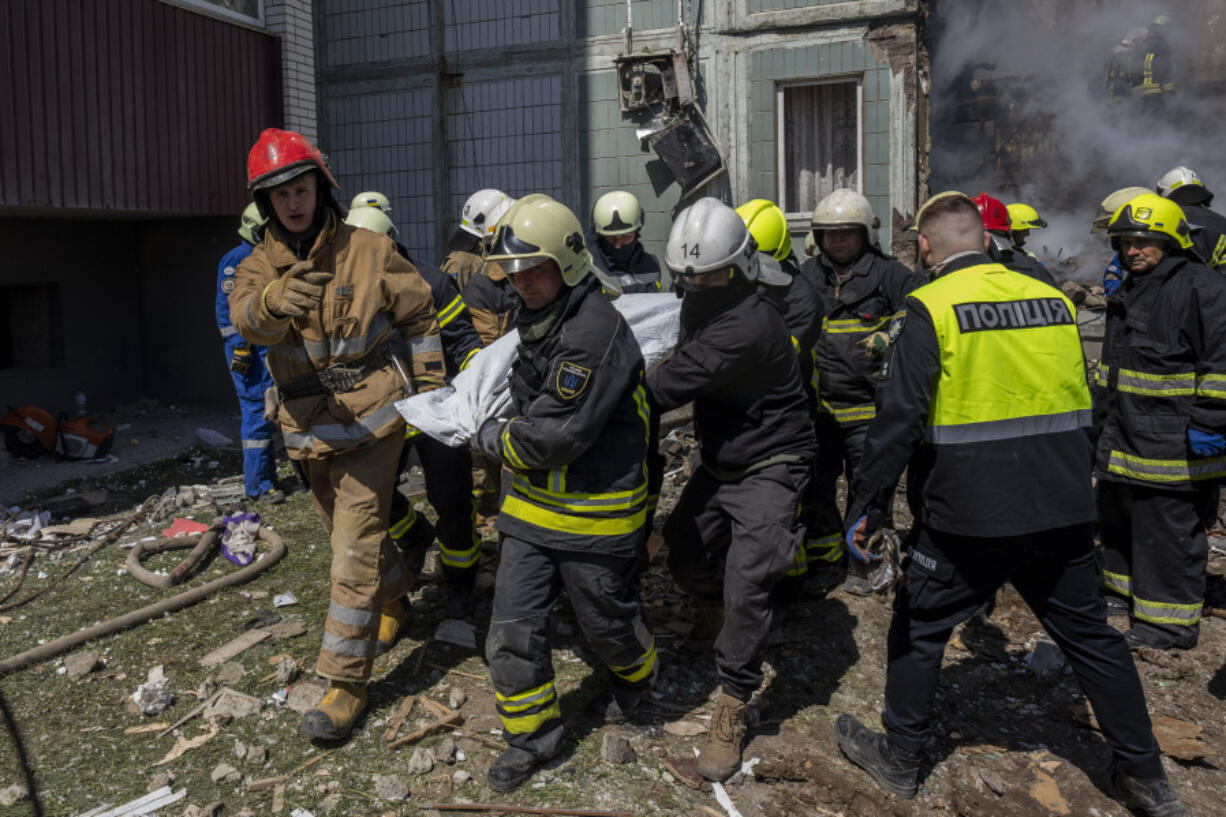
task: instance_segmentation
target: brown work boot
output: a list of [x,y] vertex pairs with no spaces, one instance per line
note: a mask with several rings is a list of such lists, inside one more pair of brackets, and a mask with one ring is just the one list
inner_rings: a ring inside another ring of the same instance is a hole
[[695,610],[695,621],[684,645],[685,649],[694,652],[706,652],[711,650],[723,627],[725,616],[725,608],[721,605],[712,606],[696,605]]
[[728,695],[721,690],[718,696],[709,731],[706,736],[695,764],[697,772],[709,780],[724,781],[740,769],[742,744],[747,731],[746,719],[748,707],[746,703]]
[[376,654],[382,654],[393,648],[404,624],[410,616],[411,608],[407,598],[401,597],[383,605],[381,611],[376,650]]
[[304,714],[301,731],[312,737],[327,740],[340,740],[347,736],[364,710],[367,704],[366,684],[341,682],[333,680],[319,704]]

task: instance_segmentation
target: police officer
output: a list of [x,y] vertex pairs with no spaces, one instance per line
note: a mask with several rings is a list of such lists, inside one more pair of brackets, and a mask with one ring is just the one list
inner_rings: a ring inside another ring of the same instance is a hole
[[1211,268],[1226,273],[1226,217],[1209,208],[1215,196],[1205,186],[1196,172],[1184,166],[1178,166],[1169,171],[1160,178],[1156,186],[1157,193],[1179,205],[1193,229],[1192,238],[1194,247],[1202,262]]
[[1054,279],[1044,265],[1027,252],[1014,247],[1012,236],[1012,219],[1006,206],[998,199],[981,192],[973,199],[980,211],[984,227],[988,234],[986,251],[992,260],[1002,264],[1008,268],[1026,275],[1054,287]]
[[618,190],[603,194],[596,201],[592,209],[591,227],[596,236],[592,254],[596,269],[614,282],[623,294],[659,291],[661,270],[657,258],[646,250],[639,239],[645,220],[643,210],[639,201],[632,193]]
[[[1115,212],[1126,203],[1137,196],[1150,192],[1147,188],[1132,186],[1116,190],[1104,198],[1092,223],[1091,233],[1098,233],[1105,232],[1108,224]],[[1105,294],[1109,296],[1117,289],[1122,282],[1124,275],[1124,270],[1117,252],[1108,264],[1104,271],[1103,284]]]
[[[474,609],[473,591],[476,577],[480,540],[475,528],[475,497],[471,494],[472,460],[468,448],[452,448],[423,434],[410,426],[406,432],[406,443],[398,471],[405,471],[411,450],[416,450],[425,478],[427,497],[438,516],[437,528],[418,512],[400,491],[393,491],[390,534],[412,568],[419,568],[437,533],[444,579],[450,591],[444,613],[447,618],[466,618]],[[425,263],[412,262],[430,288],[439,323],[447,381],[464,369],[483,345],[452,277]],[[364,207],[350,210],[346,223],[392,237],[402,258],[412,261],[405,247],[398,242],[398,230],[382,210]],[[396,605],[401,616],[382,618],[379,638],[381,650],[390,649],[408,614],[407,606]]]
[[254,202],[246,207],[241,216],[238,232],[243,241],[222,257],[218,270],[218,284],[215,305],[215,318],[225,345],[226,357],[240,406],[245,496],[250,500],[272,504],[285,502],[285,494],[277,487],[275,451],[272,438],[274,423],[265,418],[265,392],[274,385],[265,365],[266,347],[248,343],[231,324],[228,296],[235,289],[235,273],[238,266],[261,240],[265,219]]
[[867,535],[887,521],[897,479],[906,467],[916,522],[908,538],[905,576],[896,593],[888,641],[884,734],[868,730],[849,714],[835,721],[841,750],[888,791],[904,799],[916,795],[921,751],[931,732],[929,714],[937,688],[943,652],[954,627],[969,617],[1008,580],[1019,592],[1069,660],[1114,755],[1110,778],[1123,802],[1149,815],[1185,815],[1166,781],[1138,675],[1122,636],[1108,624],[1097,582],[1093,542],[1093,495],[1087,465],[1090,455],[1090,400],[1073,304],[1058,291],[990,260],[983,252],[983,228],[974,201],[959,193],[934,197],[917,215],[920,257],[935,280],[910,294],[878,395],[879,412],[871,424],[848,510],[848,541],[857,559],[872,559]]
[[267,128],[252,147],[248,161],[249,185],[262,214],[269,219],[263,242],[238,267],[229,301],[235,327],[247,341],[268,346],[267,363],[279,395],[278,419],[289,455],[303,466],[315,506],[332,539],[331,596],[316,672],[331,682],[321,702],[303,715],[302,730],[313,737],[336,740],[347,735],[367,704],[366,686],[375,656],[381,613],[408,593],[412,580],[388,534],[391,489],[406,429],[393,403],[405,394],[406,384],[386,345],[395,332],[409,345],[411,360],[400,361],[418,392],[440,387],[444,372],[436,315],[427,284],[388,238],[344,224],[330,190],[337,186],[319,150],[299,133]]
[[1104,582],[1109,600],[1123,611],[1131,609],[1132,627],[1125,638],[1132,647],[1191,648],[1197,641],[1205,588],[1208,548],[1206,533],[1216,514],[1216,482],[1226,474],[1226,280],[1195,260],[1189,226],[1179,206],[1150,192],[1134,198],[1115,213],[1107,231],[1125,269],[1123,284],[1109,297],[1102,360],[1097,372],[1095,393],[1098,440],[1095,460],[1100,525],[1104,554]]
[[761,255],[738,213],[714,198],[702,198],[679,214],[668,239],[666,262],[683,292],[680,333],[675,351],[647,377],[654,404],[663,412],[692,402],[702,459],[664,527],[669,570],[699,609],[693,637],[715,635],[714,648],[721,688],[709,730],[696,763],[697,771],[708,779],[724,780],[740,768],[741,748],[747,729],[748,702],[763,680],[761,661],[772,618],[771,592],[790,570],[805,532],[799,517],[800,498],[810,477],[816,444],[793,345],[779,308],[756,292],[757,281],[786,285],[776,269],[762,265]]
[[1015,252],[1020,252],[1035,257],[1028,251],[1024,250],[1024,245],[1032,230],[1046,228],[1048,223],[1041,218],[1035,208],[1030,205],[1020,202],[1007,205],[1007,210],[1010,218],[1012,246]]
[[494,228],[502,214],[514,203],[513,199],[498,189],[482,189],[472,194],[464,204],[459,225],[448,243],[448,253],[441,266],[442,270],[454,278],[459,289],[462,293],[469,281],[482,270],[485,243],[492,236]]
[[875,415],[874,396],[890,320],[903,309],[906,295],[923,283],[923,278],[880,250],[877,231],[880,223],[865,197],[850,189],[837,189],[818,203],[810,223],[819,253],[802,265],[802,273],[821,294],[826,307],[820,335],[814,350],[819,403],[816,424],[818,451],[814,483],[806,501],[808,570],[807,588],[822,594],[847,579],[844,589],[857,594],[871,593],[871,585],[858,564],[849,574],[836,492],[838,478],[845,473],[850,482],[858,466],[868,422]]
[[638,557],[646,535],[646,454],[650,421],[641,352],[626,322],[601,294],[577,217],[565,206],[542,194],[522,197],[498,223],[486,263],[509,277],[524,303],[517,319],[521,347],[510,378],[512,417],[485,421],[474,442],[484,454],[509,466],[515,474],[496,523],[502,537],[493,611],[486,647],[498,710],[509,746],[490,767],[487,783],[497,791],[511,791],[529,778],[536,767],[556,753],[564,734],[547,635],[549,613],[564,588],[588,643],[609,669],[612,695],[607,712],[616,721],[629,715],[657,672],[657,647],[643,616],[635,579]]
[[[784,277],[776,280],[787,282],[779,285],[767,281],[773,276],[759,276],[761,293],[774,303],[783,316],[796,350],[800,376],[811,418],[816,414],[817,400],[813,350],[819,336],[825,308],[823,299],[806,277],[802,276],[791,249],[791,239],[785,214],[775,203],[764,199],[754,199],[740,206],[737,210],[762,256],[759,260],[760,268],[777,266]],[[803,545],[797,551],[795,564],[789,572],[787,583],[779,586],[783,591],[780,601],[786,603],[794,599],[800,590],[799,579],[807,574],[807,552]],[[781,610],[774,623],[777,628],[782,620]]]

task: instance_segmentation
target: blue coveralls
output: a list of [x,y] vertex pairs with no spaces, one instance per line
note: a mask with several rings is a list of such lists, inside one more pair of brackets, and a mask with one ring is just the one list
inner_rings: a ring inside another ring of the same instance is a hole
[[215,309],[216,322],[224,342],[227,368],[231,365],[237,348],[246,347],[251,349],[250,365],[245,373],[230,369],[241,411],[241,430],[244,470],[244,486],[247,497],[256,497],[275,488],[276,461],[271,437],[275,424],[264,419],[264,391],[274,384],[265,364],[266,348],[247,343],[230,323],[228,296],[234,285],[234,274],[237,267],[253,250],[253,246],[245,241],[230,251],[219,262]]

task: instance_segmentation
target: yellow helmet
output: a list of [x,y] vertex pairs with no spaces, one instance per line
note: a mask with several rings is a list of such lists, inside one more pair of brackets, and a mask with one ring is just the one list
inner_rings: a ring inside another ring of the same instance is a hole
[[1043,220],[1032,206],[1022,203],[1014,203],[1007,206],[1011,224],[1011,231],[1021,231],[1047,227],[1047,223]]
[[513,275],[549,260],[556,261],[566,285],[575,286],[583,280],[592,268],[592,256],[584,245],[582,227],[578,219],[568,207],[543,194],[532,194],[517,200],[505,213],[494,227],[491,245],[485,257],[487,267],[497,266],[504,274]]
[[376,205],[359,205],[351,210],[345,220],[345,224],[390,236],[394,241],[398,239],[398,231],[386,213]]
[[267,220],[260,212],[257,204],[253,202],[247,205],[240,217],[240,226],[238,230],[239,236],[252,245],[261,243],[263,236],[263,229]]
[[1108,236],[1112,239],[1112,247],[1119,251],[1119,238],[1126,236],[1137,236],[1151,238],[1161,237],[1167,239],[1174,248],[1185,250],[1192,248],[1191,229],[1181,208],[1173,202],[1155,194],[1148,192],[1137,196],[1120,207],[1114,214],[1107,227]]
[[758,251],[769,254],[777,260],[785,260],[791,253],[791,239],[785,214],[775,203],[764,199],[754,199],[735,209],[757,244]]
[[1132,186],[1117,190],[1108,195],[1102,202],[1093,223],[1091,233],[1100,232],[1107,229],[1108,223],[1119,208],[1137,196],[1152,192],[1148,188]]

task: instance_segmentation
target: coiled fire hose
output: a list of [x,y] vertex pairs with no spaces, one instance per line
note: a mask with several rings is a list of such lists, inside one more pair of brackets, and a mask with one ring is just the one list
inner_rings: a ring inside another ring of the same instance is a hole
[[[256,535],[270,548],[264,556],[229,574],[173,596],[102,622],[0,661],[0,676],[66,652],[86,642],[139,625],[159,616],[180,610],[199,602],[218,590],[248,581],[283,558],[287,552],[287,547],[277,532],[262,526]],[[207,553],[219,545],[222,529],[218,523],[202,534],[161,540],[143,545],[139,541],[128,555],[127,568],[134,577],[146,584],[161,588],[171,587],[182,582]],[[192,553],[167,575],[154,574],[142,566],[140,559],[144,555],[192,547]]]
[[880,557],[880,568],[873,572],[869,578],[871,589],[875,592],[885,592],[902,578],[901,559],[901,539],[895,529],[884,528],[876,531],[868,539],[865,550]]

